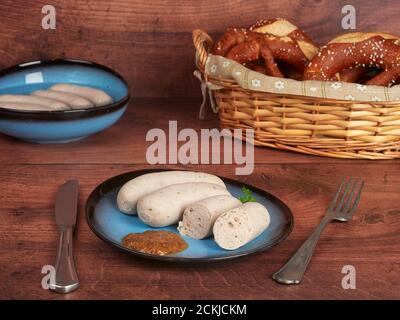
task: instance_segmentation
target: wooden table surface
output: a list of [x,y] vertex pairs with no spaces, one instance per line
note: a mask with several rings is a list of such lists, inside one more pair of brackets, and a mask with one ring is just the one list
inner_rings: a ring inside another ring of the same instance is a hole
[[[295,229],[286,241],[269,251],[228,262],[190,265],[166,264],[144,260],[121,253],[99,239],[89,230],[84,217],[84,204],[91,190],[105,179],[124,172],[152,167],[145,162],[145,152],[150,143],[145,141],[146,131],[153,127],[166,128],[169,120],[178,120],[179,128],[191,127],[196,129],[217,127],[217,118],[212,114],[203,122],[196,120],[199,99],[133,99],[127,112],[118,124],[103,132],[80,142],[64,145],[33,145],[0,135],[0,298],[85,299],[303,299],[322,298],[365,299],[400,298],[400,169],[398,161],[359,161],[330,159],[260,148],[255,151],[255,170],[251,176],[235,177],[272,193],[287,203],[295,217]],[[68,295],[60,295],[41,289],[41,266],[54,263],[58,233],[54,217],[54,198],[58,187],[70,178],[80,181],[79,213],[75,238],[76,261],[82,288]],[[366,179],[366,188],[356,216],[350,223],[334,223],[328,226],[319,244],[302,284],[297,286],[278,285],[271,278],[271,274],[280,267],[301,244],[318,223],[342,176],[352,176]],[[354,265],[357,273],[356,290],[344,290],[341,286],[343,265]],[[235,178],[233,165],[200,165],[188,167]],[[179,165],[165,167],[182,168]]]

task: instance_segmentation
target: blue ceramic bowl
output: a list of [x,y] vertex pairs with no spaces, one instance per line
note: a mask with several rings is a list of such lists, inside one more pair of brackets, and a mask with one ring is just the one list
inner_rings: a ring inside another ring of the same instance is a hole
[[35,90],[46,89],[55,83],[68,83],[93,87],[105,91],[113,98],[114,102],[108,105],[79,110],[49,111],[31,111],[11,110],[0,108],[0,132],[26,141],[37,143],[64,143],[78,140],[101,131],[109,127],[119,120],[127,108],[129,97],[129,88],[125,80],[116,72],[104,66],[87,61],[73,60],[53,60],[51,61],[37,61],[26,63],[11,67],[0,72],[0,94],[28,94]]

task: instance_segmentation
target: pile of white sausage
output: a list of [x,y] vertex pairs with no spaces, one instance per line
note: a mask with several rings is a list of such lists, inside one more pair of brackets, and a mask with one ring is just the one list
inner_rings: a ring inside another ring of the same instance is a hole
[[212,235],[219,246],[228,250],[234,250],[246,244],[261,234],[268,226],[270,222],[269,212],[264,206],[256,202],[241,203],[238,199],[233,197],[226,188],[225,184],[219,177],[206,173],[183,171],[167,171],[145,174],[129,181],[120,190],[117,197],[117,204],[120,211],[132,215],[137,214],[142,221],[151,227],[162,227],[177,224],[180,233],[196,239],[202,239]]
[[29,95],[18,95],[6,94],[0,95],[0,108],[31,111],[54,111],[78,109],[86,109],[98,106],[106,105],[114,101],[105,91],[85,86],[59,83],[52,86],[46,90],[38,90],[33,92]]

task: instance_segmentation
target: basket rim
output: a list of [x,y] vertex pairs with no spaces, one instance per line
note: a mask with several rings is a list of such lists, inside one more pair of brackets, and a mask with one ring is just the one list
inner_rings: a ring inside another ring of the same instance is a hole
[[[269,92],[252,90],[241,87],[235,80],[219,77],[214,77],[209,75],[199,68],[198,70],[202,73],[205,80],[217,86],[223,87],[220,89],[209,89],[215,91],[226,89],[247,92],[253,94],[274,96],[275,97],[282,97],[307,100],[328,103],[337,103],[349,105],[360,104],[369,105],[373,107],[395,107],[400,106],[400,101],[395,100],[387,101],[373,101],[353,100],[349,100],[329,98],[306,96],[302,95],[290,94],[286,93],[284,94],[280,94]],[[230,85],[226,85],[227,82]]]

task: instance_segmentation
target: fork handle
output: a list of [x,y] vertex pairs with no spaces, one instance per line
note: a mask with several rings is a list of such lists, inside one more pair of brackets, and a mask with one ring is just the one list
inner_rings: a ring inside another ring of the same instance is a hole
[[287,262],[283,267],[273,274],[272,278],[276,281],[280,283],[287,284],[299,284],[305,272],[310,261],[317,243],[322,233],[326,226],[333,219],[325,216],[317,227],[313,232],[308,238],[296,252]]

